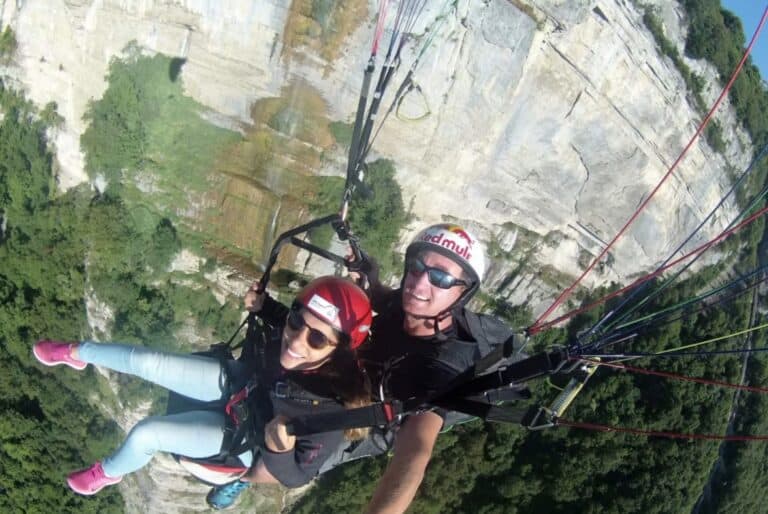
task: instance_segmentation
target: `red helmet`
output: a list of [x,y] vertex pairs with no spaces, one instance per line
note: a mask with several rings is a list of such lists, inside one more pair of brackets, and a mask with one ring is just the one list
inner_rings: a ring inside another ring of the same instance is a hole
[[350,349],[355,349],[361,345],[369,335],[372,318],[372,311],[369,298],[362,289],[349,281],[338,277],[328,276],[315,279],[302,289],[296,297],[296,301],[304,308],[342,333],[349,337]]

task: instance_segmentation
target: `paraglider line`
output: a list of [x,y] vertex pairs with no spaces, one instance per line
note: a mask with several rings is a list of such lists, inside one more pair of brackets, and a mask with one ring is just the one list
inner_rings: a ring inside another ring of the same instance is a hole
[[609,362],[598,360],[573,358],[572,360],[576,360],[592,364],[626,371],[639,374],[658,376],[675,380],[691,382],[715,386],[765,394],[768,393],[768,388],[735,384],[723,381],[699,378],[667,372],[635,367],[613,362]]
[[768,441],[768,435],[729,435],[707,434],[698,434],[648,430],[622,427],[610,425],[592,423],[572,421],[564,419],[556,419],[553,425],[580,429],[604,432],[626,433],[641,436],[675,439],[711,440],[722,441]]
[[765,207],[737,225],[723,232],[718,236],[683,256],[670,262],[666,265],[645,276],[641,277],[633,282],[629,285],[615,291],[587,305],[569,312],[553,320],[541,324],[536,323],[529,328],[528,332],[532,335],[549,328],[556,324],[589,310],[605,302],[630,290],[638,285],[654,278],[658,276],[665,271],[682,262],[704,251],[745,226],[751,223],[768,211],[768,207]]

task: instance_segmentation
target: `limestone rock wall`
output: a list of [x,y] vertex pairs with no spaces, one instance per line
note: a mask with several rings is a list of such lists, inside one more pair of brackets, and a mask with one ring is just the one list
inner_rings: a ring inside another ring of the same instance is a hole
[[[424,96],[408,95],[403,106],[418,112],[428,106],[430,114],[420,121],[406,121],[390,116],[376,143],[375,154],[395,159],[405,199],[413,204],[414,223],[404,240],[421,225],[441,219],[457,219],[481,232],[486,241],[507,239],[520,228],[541,236],[543,242],[530,257],[534,266],[551,266],[568,276],[575,277],[589,255],[597,255],[665,172],[694,131],[699,116],[692,108],[681,78],[667,58],[658,55],[652,36],[642,25],[642,14],[629,1],[605,0],[514,2],[496,0],[488,2],[462,2],[447,18],[415,77]],[[78,139],[85,127],[82,116],[89,101],[102,95],[109,60],[131,41],[150,50],[188,59],[182,71],[186,92],[216,112],[219,123],[235,126],[250,123],[250,106],[260,98],[279,96],[281,87],[294,76],[303,78],[324,94],[331,119],[352,120],[372,26],[366,19],[348,39],[340,58],[329,64],[307,50],[304,60],[285,58],[282,35],[290,7],[290,1],[121,0],[30,0],[3,3],[0,21],[16,30],[20,45],[14,75],[38,104],[56,101],[67,123],[54,134],[64,189],[86,179]],[[660,261],[705,214],[727,185],[725,159],[700,142],[613,251],[610,267],[586,282],[590,286],[608,279],[623,279]],[[658,2],[671,34],[682,45],[685,23],[674,6]],[[554,291],[542,285],[537,293],[529,289],[502,292],[516,301],[532,300],[539,311]],[[736,169],[746,164],[749,140],[733,137],[727,156]],[[425,34],[443,3],[431,2],[415,32]],[[504,265],[492,267],[491,285],[508,282]],[[712,235],[729,220],[732,209],[719,216],[706,234]]]

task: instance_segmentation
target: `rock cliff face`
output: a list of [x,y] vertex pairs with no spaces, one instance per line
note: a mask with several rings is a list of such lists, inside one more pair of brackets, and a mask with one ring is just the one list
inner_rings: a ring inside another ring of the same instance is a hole
[[[628,0],[497,0],[477,1],[461,0],[443,25],[415,78],[422,89],[405,97],[402,117],[390,116],[375,145],[375,154],[395,160],[405,201],[412,204],[413,221],[402,241],[423,225],[440,220],[457,220],[478,231],[496,255],[486,286],[516,303],[529,301],[537,313],[601,251],[670,166],[693,133],[700,119],[673,64],[659,54],[635,4]],[[0,24],[14,28],[20,45],[11,75],[36,103],[56,102],[66,123],[53,134],[61,171],[58,182],[64,189],[86,180],[78,138],[87,127],[82,118],[88,102],[103,95],[108,62],[132,41],[149,50],[187,59],[182,74],[185,91],[213,111],[216,124],[243,129],[252,123],[251,108],[260,99],[280,96],[285,85],[300,78],[321,93],[330,119],[352,121],[371,33],[375,1],[330,61],[310,46],[287,47],[285,32],[291,13],[291,0],[31,0],[0,2]],[[588,287],[611,280],[623,281],[661,261],[711,209],[729,185],[726,170],[745,168],[751,147],[747,137],[734,125],[727,109],[718,115],[726,126],[728,149],[723,157],[700,141],[611,253],[611,259],[585,282]],[[148,491],[130,496],[137,510],[171,512],[164,488],[152,491],[148,480],[140,486]],[[669,37],[682,47],[686,22],[673,4],[661,0],[657,3]],[[694,247],[723,229],[736,211],[730,203],[689,247]],[[424,36],[444,2],[431,1],[416,32]],[[689,63],[705,77],[715,76],[703,63]],[[163,484],[167,482],[154,468],[150,474]],[[707,94],[714,99],[720,88],[714,85]]]
[[[391,115],[376,143],[375,153],[395,160],[404,197],[413,204],[414,229],[439,219],[456,219],[478,230],[487,243],[493,240],[530,271],[550,266],[555,270],[550,285],[537,284],[530,272],[509,278],[500,263],[491,269],[490,286],[504,285],[512,301],[530,301],[540,311],[556,286],[561,286],[609,241],[670,165],[693,132],[699,118],[689,102],[682,79],[668,60],[660,56],[636,6],[627,1],[533,2],[496,0],[487,2],[461,2],[442,26],[416,77],[422,91],[405,97],[405,112],[431,113],[418,121],[404,121]],[[182,77],[186,92],[218,114],[215,122],[238,127],[251,123],[251,106],[260,99],[280,96],[283,85],[299,76],[317,89],[326,101],[330,119],[352,120],[371,27],[368,16],[344,42],[338,58],[329,63],[308,47],[290,50],[303,58],[288,58],[284,34],[291,6],[287,0],[266,2],[64,0],[3,2],[0,20],[16,29],[20,45],[14,75],[38,104],[55,101],[67,122],[55,135],[63,189],[86,179],[78,139],[86,127],[82,117],[88,102],[103,94],[108,62],[132,40],[149,50],[186,58]],[[734,134],[725,159],[700,142],[613,251],[610,265],[586,284],[625,278],[660,261],[705,214],[727,186],[726,166],[743,167],[750,144],[742,134]],[[682,46],[682,15],[667,3],[658,2],[669,30]],[[535,239],[533,251],[523,252],[507,247],[522,232]],[[443,4],[430,5],[417,32],[425,32]],[[730,219],[728,208],[707,230],[712,235]]]

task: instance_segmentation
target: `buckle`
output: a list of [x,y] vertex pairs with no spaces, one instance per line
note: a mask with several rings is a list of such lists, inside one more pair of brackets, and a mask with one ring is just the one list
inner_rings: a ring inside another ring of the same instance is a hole
[[274,384],[273,389],[274,396],[281,399],[288,398],[290,391],[290,387],[288,383],[279,381]]

